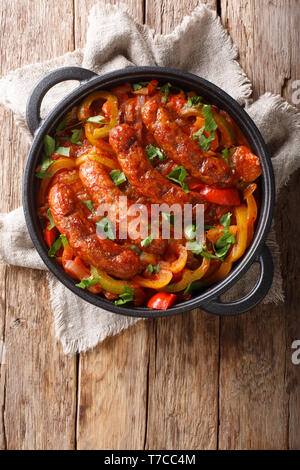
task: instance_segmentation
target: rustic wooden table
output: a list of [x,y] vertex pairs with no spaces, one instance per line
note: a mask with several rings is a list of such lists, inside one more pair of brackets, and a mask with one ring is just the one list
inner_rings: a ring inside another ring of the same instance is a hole
[[[10,267],[1,267],[0,285],[1,295],[0,333],[6,345],[6,362],[0,369],[0,449],[300,449],[300,367],[291,363],[292,341],[300,338],[299,305],[299,212],[300,200],[298,171],[281,194],[277,207],[277,231],[281,247],[286,302],[278,306],[259,306],[241,317],[220,319],[198,310],[173,318],[143,321],[120,335],[107,340],[93,351],[74,357],[64,357],[60,344],[55,340],[46,276],[40,272]],[[207,4],[218,12],[224,25],[239,48],[241,63],[254,85],[254,98],[266,91],[280,94],[291,102],[293,80],[300,79],[299,50],[300,5],[298,0],[205,0]],[[1,0],[1,75],[24,64],[45,60],[82,46],[85,41],[88,11],[97,0]],[[28,149],[22,134],[16,127],[11,113],[1,107],[1,173],[0,198],[2,211],[7,211],[21,205],[22,169]],[[135,17],[161,33],[170,32],[201,0],[127,0],[127,4]]]

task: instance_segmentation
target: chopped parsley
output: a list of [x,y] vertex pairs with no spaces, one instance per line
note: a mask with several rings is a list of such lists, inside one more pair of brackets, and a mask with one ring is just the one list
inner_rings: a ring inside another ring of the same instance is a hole
[[88,278],[86,278],[82,279],[80,283],[76,284],[76,286],[81,288],[83,289],[87,289],[94,285],[98,283],[98,280],[93,277],[95,276],[92,275]]
[[126,181],[126,177],[125,174],[118,169],[117,169],[110,171],[110,176],[115,185],[117,185],[118,186]]
[[107,218],[103,218],[100,222],[96,223],[97,230],[100,230],[102,234],[104,234],[108,239],[113,240],[115,239],[113,228],[111,221]]
[[204,99],[200,96],[189,96],[187,102],[186,106],[190,108],[199,108],[202,104],[202,99]]
[[230,154],[229,149],[225,148],[222,151],[222,155],[224,159],[229,166],[232,166],[232,164],[230,160]]
[[119,299],[117,300],[115,300],[115,305],[123,305],[129,302],[134,301],[134,289],[129,286],[125,286],[124,289],[124,293],[119,295]]
[[169,213],[163,212],[162,213],[162,218],[168,222],[171,226],[174,226],[174,215]]
[[61,234],[60,236],[61,242],[62,240],[62,245],[65,246],[69,244],[67,239],[65,235]]
[[[209,150],[211,142],[215,139],[215,135],[214,131],[216,130],[218,126],[213,117],[211,105],[203,105],[202,111],[204,118],[204,126],[192,135],[194,140],[198,139],[198,143],[202,150],[207,151]],[[207,138],[204,134],[205,130],[209,135]]]
[[195,241],[191,241],[187,243],[186,244],[186,248],[192,252],[193,254],[198,255],[202,255],[203,251],[205,248],[203,244],[203,243]]
[[169,93],[169,91],[172,86],[170,83],[165,83],[165,84],[159,87],[158,86],[159,91],[163,94],[162,102],[165,103],[166,103]]
[[151,232],[151,234],[143,240],[141,242],[141,246],[145,248],[147,248],[152,242],[154,238],[154,236]]
[[83,135],[83,130],[81,129],[75,129],[73,130],[72,131],[72,135],[70,139],[70,142],[77,145],[82,145],[81,139]]
[[150,263],[147,267],[148,272],[152,274],[156,274],[159,273],[160,266],[159,263],[155,266],[151,264]]
[[68,245],[68,241],[66,237],[62,234],[52,243],[52,244],[49,250],[48,251],[48,256],[51,257],[55,257],[56,253],[64,246]]
[[184,226],[184,231],[185,237],[189,240],[191,240],[195,239],[196,235],[196,228],[195,224],[190,224],[185,227]]
[[95,212],[92,201],[90,200],[82,200],[82,201],[90,211],[94,214]]
[[50,223],[51,224],[47,227],[48,229],[49,230],[50,230],[55,227],[55,225],[51,212],[50,207],[47,211],[47,215],[49,219]]
[[230,234],[229,230],[230,226],[231,216],[232,214],[229,212],[221,217],[220,222],[224,227],[224,231],[217,241],[213,248],[214,250],[214,254],[203,252],[200,254],[204,257],[214,259],[219,259],[222,261],[224,261],[230,248],[232,244],[236,244],[237,243],[236,239],[234,235]]
[[149,82],[145,81],[147,82],[142,82],[134,83],[132,86],[134,91],[136,91],[142,88],[147,86],[150,82],[148,81]]
[[188,284],[188,285],[185,290],[184,289],[183,295],[186,295],[195,290],[197,290],[206,287],[204,283],[200,281],[195,281],[193,282]]
[[157,147],[156,147],[151,144],[149,144],[146,148],[146,154],[148,159],[149,159],[152,163],[154,159],[157,158],[161,161],[163,161],[168,158],[163,152],[162,150]]
[[101,124],[107,124],[107,122],[105,122],[105,117],[101,115],[96,115],[98,116],[93,116],[88,118],[86,121],[89,122]]
[[41,179],[50,178],[52,175],[46,172],[49,167],[53,162],[50,157],[54,153],[56,144],[55,143],[55,139],[48,135],[45,135],[44,140],[44,146],[43,150],[42,161],[40,170],[36,173],[36,176]]
[[70,147],[59,147],[56,149],[56,153],[57,153],[63,156],[69,157],[70,155]]
[[170,180],[180,185],[185,192],[188,193],[189,191],[187,184],[185,183],[185,179],[188,173],[187,173],[186,169],[182,166],[177,166],[177,167],[173,169],[167,177]]

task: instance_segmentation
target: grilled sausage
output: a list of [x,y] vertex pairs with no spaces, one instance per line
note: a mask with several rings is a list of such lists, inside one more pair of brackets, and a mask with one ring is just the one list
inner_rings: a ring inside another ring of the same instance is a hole
[[108,239],[100,239],[95,232],[95,227],[94,223],[88,220],[85,214],[85,207],[83,203],[77,199],[75,194],[69,186],[57,182],[51,189],[49,193],[49,204],[54,222],[59,231],[67,237],[70,245],[74,250],[88,265],[92,265],[102,269],[112,275],[122,279],[128,279],[133,277],[142,270],[142,265],[137,255],[114,242]]
[[150,162],[147,158],[143,149],[137,140],[134,129],[125,123],[114,128],[110,131],[109,140],[110,144],[116,153],[121,167],[131,184],[135,187],[136,191],[150,199],[152,203],[156,203],[160,204],[164,202],[170,206],[176,203],[182,207],[186,204],[205,204],[205,198],[197,193],[193,192],[186,193],[182,188],[174,184],[154,169]]
[[[119,205],[120,197],[125,197],[122,192],[113,182],[103,165],[95,161],[89,160],[80,165],[79,174],[83,184],[88,190],[91,195],[95,207],[99,206],[100,201],[102,203],[110,204],[116,220],[120,223],[127,218],[127,226],[135,217],[126,214],[126,210],[122,214],[119,209]],[[131,239],[132,242],[138,245],[145,251],[157,254],[163,254],[167,246],[167,240],[156,239],[152,240],[151,244],[146,248],[141,245],[142,239]],[[133,202],[127,198],[127,206],[130,206]],[[148,227],[149,223],[148,218],[145,221],[145,226]]]
[[180,165],[184,166],[192,176],[199,179],[206,184],[219,184],[223,186],[232,185],[234,176],[231,168],[223,159],[211,156],[202,151],[198,144],[191,139],[180,127],[176,122],[171,119],[169,111],[160,104],[155,97],[145,103],[142,109],[142,118],[145,125],[148,130],[153,133],[155,139],[161,149],[173,160]]

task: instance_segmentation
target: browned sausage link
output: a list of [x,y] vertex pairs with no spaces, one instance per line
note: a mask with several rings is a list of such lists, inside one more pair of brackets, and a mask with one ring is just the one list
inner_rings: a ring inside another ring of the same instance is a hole
[[96,234],[94,224],[85,217],[83,203],[77,200],[71,188],[63,184],[58,183],[51,188],[49,195],[49,203],[54,222],[59,231],[67,237],[70,245],[74,250],[76,254],[82,258],[87,264],[95,266],[104,270],[108,273],[122,279],[128,279],[133,277],[142,270],[142,265],[137,255],[131,251],[123,248],[116,243],[108,239],[100,240]]
[[159,146],[170,158],[186,168],[190,174],[207,184],[233,185],[233,173],[231,168],[223,159],[211,156],[202,151],[198,144],[187,135],[183,131],[176,122],[171,120],[169,111],[157,102],[156,98],[152,98],[142,107],[142,118],[145,125],[149,131],[153,133],[155,139]]
[[199,194],[192,192],[186,193],[178,186],[174,184],[154,169],[150,162],[147,158],[143,149],[137,140],[135,133],[133,128],[126,124],[121,124],[110,131],[109,141],[114,150],[117,154],[119,162],[130,183],[135,187],[136,191],[150,199],[154,203],[160,204],[165,203],[170,206],[176,203],[181,205],[182,207],[186,204],[205,204],[205,198]]
[[[103,165],[98,162],[89,160],[80,165],[79,174],[82,182],[92,196],[92,199],[95,207],[98,207],[100,202],[112,205],[112,210],[115,215],[117,221],[121,223],[122,219],[127,217],[127,226],[134,217],[132,216],[127,216],[126,211],[124,213],[120,213],[119,206],[120,197],[124,197],[124,195],[120,189],[115,185]],[[130,240],[135,244],[139,245],[144,250],[156,254],[163,254],[167,245],[167,240],[154,239],[148,247],[144,248],[140,245],[142,240],[141,237],[140,239]],[[127,197],[127,205],[129,208],[132,203]],[[146,227],[148,227],[148,217],[145,221]]]

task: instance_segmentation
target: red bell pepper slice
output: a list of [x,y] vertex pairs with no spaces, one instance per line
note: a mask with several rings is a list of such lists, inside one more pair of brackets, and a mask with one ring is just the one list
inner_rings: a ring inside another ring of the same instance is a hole
[[238,190],[235,188],[230,188],[222,189],[214,188],[207,186],[200,190],[200,193],[206,198],[208,202],[215,203],[220,205],[233,206],[240,206],[240,198]]
[[147,305],[149,308],[165,310],[172,306],[176,300],[177,296],[176,294],[171,294],[164,292],[159,292],[152,296],[149,301]]
[[49,230],[50,225],[52,224],[48,223],[45,230],[44,231],[44,237],[47,244],[49,248],[50,248],[52,244],[55,240],[57,238],[58,232],[57,228],[55,227]]
[[232,206],[236,206],[240,205],[240,196],[238,190],[235,188],[229,188],[221,189],[208,186],[201,184],[197,184],[189,188],[193,190],[198,189],[200,193],[204,196],[208,202],[215,203],[221,205]]

